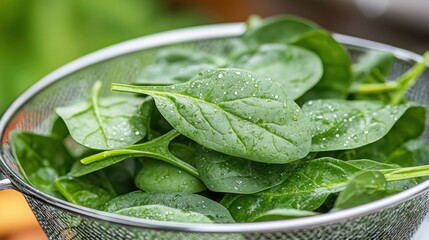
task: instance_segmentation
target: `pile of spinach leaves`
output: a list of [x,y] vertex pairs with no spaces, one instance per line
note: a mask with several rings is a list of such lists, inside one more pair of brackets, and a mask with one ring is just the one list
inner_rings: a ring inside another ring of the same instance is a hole
[[134,217],[165,221],[212,223],[263,221],[312,216],[365,204],[414,186],[429,176],[429,147],[420,137],[425,127],[426,108],[405,99],[404,94],[414,83],[425,68],[429,55],[396,80],[387,81],[393,59],[392,53],[369,51],[353,64],[346,50],[325,30],[313,23],[295,17],[281,16],[263,20],[256,17],[251,18],[242,37],[233,39],[216,55],[184,49],[167,48],[160,51],[151,64],[145,68],[135,85],[113,84],[112,90],[134,94],[100,96],[101,82],[95,82],[90,99],[57,109],[50,136],[25,132],[14,132],[9,136],[13,151],[22,174],[29,183],[46,193],[82,206]]

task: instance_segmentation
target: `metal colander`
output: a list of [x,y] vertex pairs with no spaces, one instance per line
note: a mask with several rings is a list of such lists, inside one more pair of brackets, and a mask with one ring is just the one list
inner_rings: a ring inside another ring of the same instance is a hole
[[[23,193],[41,226],[50,239],[233,239],[411,239],[429,210],[429,180],[412,188],[392,196],[361,206],[336,212],[306,218],[256,223],[216,224],[198,224],[163,222],[139,219],[103,212],[75,205],[48,195],[27,184],[23,179],[12,156],[8,137],[11,130],[18,129],[47,134],[51,127],[54,109],[89,96],[93,83],[98,80],[104,81],[104,93],[109,93],[110,82],[133,82],[152,59],[156,51],[161,48],[179,47],[214,53],[223,47],[229,39],[239,36],[244,30],[244,24],[223,24],[178,30],[131,40],[96,52],[75,61],[61,68],[42,79],[16,100],[4,114],[0,122],[0,134],[1,144],[0,167],[6,178],[0,181],[0,189],[14,188]],[[421,60],[420,56],[410,52],[389,46],[357,38],[340,35],[334,35],[346,47],[353,59],[371,49],[393,52],[396,56],[391,78],[401,75],[416,62]],[[408,98],[423,105],[429,106],[429,71],[426,71],[408,93]],[[425,141],[429,140],[429,130],[424,133]]]

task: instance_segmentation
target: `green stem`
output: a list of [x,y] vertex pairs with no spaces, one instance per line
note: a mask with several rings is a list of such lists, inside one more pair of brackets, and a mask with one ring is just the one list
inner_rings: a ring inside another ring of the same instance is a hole
[[424,165],[422,166],[408,167],[404,168],[389,170],[381,170],[385,176],[386,180],[389,181],[395,181],[408,179],[413,178],[421,177],[425,177],[429,176],[429,165]]
[[[131,85],[116,83],[112,83],[111,88],[113,91],[126,92],[137,93],[142,94],[146,94],[150,95],[149,92],[151,92],[150,89],[152,90],[153,90],[154,86],[140,86]],[[148,87],[149,89],[147,89],[145,88]]]
[[400,103],[406,91],[414,84],[417,79],[423,72],[426,68],[426,65],[429,60],[429,52],[426,52],[423,57],[422,61],[418,63],[415,65],[405,73],[398,79],[395,81],[398,83],[399,87],[392,97],[390,103],[392,105],[396,105]]
[[178,158],[172,154],[169,150],[169,145],[171,141],[175,138],[181,134],[175,130],[171,130],[171,131],[157,138],[147,142],[140,144],[133,145],[123,149],[119,149],[107,151],[95,154],[91,156],[82,159],[80,163],[86,164],[90,164],[98,161],[102,161],[109,158],[121,156],[126,157],[147,157],[163,161],[181,169],[185,171],[198,178],[199,178],[199,174],[196,168]]
[[355,90],[354,93],[363,94],[367,94],[378,93],[382,92],[393,91],[397,89],[399,87],[398,86],[397,82],[387,82],[385,83],[373,83],[363,84],[359,84]]

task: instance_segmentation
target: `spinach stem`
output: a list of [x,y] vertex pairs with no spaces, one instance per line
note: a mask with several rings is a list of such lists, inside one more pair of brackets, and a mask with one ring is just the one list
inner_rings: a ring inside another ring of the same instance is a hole
[[89,156],[80,160],[84,164],[90,164],[98,161],[102,161],[109,158],[114,157],[147,157],[163,161],[181,169],[198,178],[199,178],[199,173],[197,169],[191,165],[185,162],[178,158],[169,151],[169,145],[171,141],[175,138],[181,134],[175,130],[171,130],[171,131],[157,138],[147,142],[140,144],[132,145],[126,148],[122,149],[118,149],[106,151]]
[[405,73],[398,79],[396,81],[399,85],[398,89],[394,94],[391,99],[390,104],[392,105],[396,105],[400,103],[406,91],[411,87],[426,68],[427,63],[429,60],[429,51],[424,54],[422,61],[418,63],[415,65]]
[[354,93],[363,94],[368,94],[384,92],[389,91],[393,91],[397,89],[398,87],[398,83],[396,82],[388,82],[384,83],[375,83],[359,84],[354,92]]
[[425,165],[421,166],[409,167],[404,168],[389,170],[381,170],[382,174],[383,172],[387,181],[395,181],[408,179],[413,178],[421,177],[425,177],[429,176],[429,165]]

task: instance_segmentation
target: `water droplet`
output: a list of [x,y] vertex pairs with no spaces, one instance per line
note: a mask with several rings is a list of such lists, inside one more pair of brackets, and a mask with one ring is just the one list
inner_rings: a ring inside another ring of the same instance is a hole
[[276,95],[274,97],[275,99],[279,99],[277,98],[280,96]]
[[175,89],[175,85],[172,85],[171,88],[172,89],[174,90]]
[[238,74],[236,75],[240,75],[242,73],[238,71],[234,73]]
[[292,116],[292,120],[295,121],[297,121],[297,117],[296,116]]
[[236,91],[234,91],[234,95],[237,95],[239,93]]
[[135,131],[135,135],[140,135],[140,132],[139,131]]
[[223,73],[220,73],[218,76],[218,78],[222,78],[223,77]]

